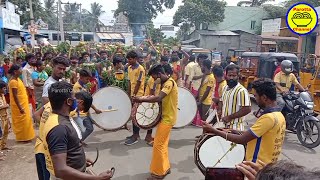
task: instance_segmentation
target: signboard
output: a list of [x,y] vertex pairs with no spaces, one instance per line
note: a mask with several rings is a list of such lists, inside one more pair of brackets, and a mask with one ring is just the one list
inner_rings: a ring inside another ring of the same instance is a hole
[[38,29],[37,25],[29,25],[28,27],[28,31],[29,29],[30,34],[37,34]]
[[3,28],[16,30],[20,30],[21,29],[20,26],[20,16],[17,14],[16,14],[5,8],[1,8],[0,11],[0,16],[2,17],[3,23]]
[[14,13],[15,13],[15,5],[11,3],[8,1],[6,1],[6,8],[9,12]]
[[160,27],[161,31],[175,31],[175,30],[174,26],[170,25],[161,25]]
[[281,24],[281,18],[276,18],[278,19],[273,19],[263,20],[262,23],[262,34],[267,33],[271,35],[276,35],[278,36],[280,32]]

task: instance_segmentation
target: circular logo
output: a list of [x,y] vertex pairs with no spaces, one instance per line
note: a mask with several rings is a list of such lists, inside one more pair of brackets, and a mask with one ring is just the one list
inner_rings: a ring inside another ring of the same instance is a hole
[[290,8],[289,9],[287,13],[286,20],[288,28],[293,32],[299,35],[306,35],[310,33],[317,27],[318,21],[318,15],[315,9],[310,5],[306,3],[302,2],[295,4]]

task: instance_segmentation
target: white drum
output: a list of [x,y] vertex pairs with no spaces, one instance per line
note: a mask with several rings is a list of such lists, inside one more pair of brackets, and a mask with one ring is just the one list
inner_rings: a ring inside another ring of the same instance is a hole
[[215,136],[211,134],[205,134],[200,138],[199,138],[195,146],[194,155],[195,163],[201,171],[201,172],[205,174],[206,168],[235,168],[235,165],[240,164],[244,160],[245,154],[245,148],[243,145],[230,142],[219,136]]
[[94,110],[90,107],[90,113],[91,117],[96,125],[104,130],[108,130],[110,131],[117,130],[121,128],[129,121],[131,113],[132,107],[131,101],[129,97],[126,92],[121,89],[117,87],[110,86],[103,88],[96,92],[93,96],[93,105],[104,112],[100,114],[96,114]]
[[197,111],[197,103],[193,95],[188,89],[181,87],[179,87],[178,90],[178,115],[176,123],[174,127],[175,128],[182,128],[191,124],[196,115]]
[[139,127],[146,130],[154,128],[161,120],[161,117],[162,107],[160,103],[150,103],[145,102],[141,103],[135,103],[133,107],[132,114],[131,114],[133,122]]

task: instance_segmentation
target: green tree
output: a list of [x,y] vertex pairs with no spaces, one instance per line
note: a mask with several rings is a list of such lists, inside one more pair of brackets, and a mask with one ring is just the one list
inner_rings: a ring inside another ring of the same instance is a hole
[[223,1],[215,0],[183,0],[184,4],[180,6],[179,7],[175,14],[173,18],[173,25],[177,26],[180,25],[187,29],[193,26],[199,27],[200,24],[204,23],[208,24],[211,23],[216,24],[223,21],[224,17],[224,9],[226,5],[227,4]]
[[165,36],[163,32],[160,32],[162,31],[158,28],[155,28],[153,24],[151,22],[150,25],[148,27],[148,38],[151,38],[153,43],[161,43],[165,38]]
[[163,43],[171,47],[175,46],[179,46],[180,44],[180,42],[178,38],[172,37],[167,37],[169,38],[165,38],[163,41]]
[[284,17],[286,15],[287,9],[287,8],[281,6],[265,5],[263,7],[266,12],[267,12],[268,16],[268,18],[277,18]]
[[[27,0],[10,0],[8,1],[16,5],[17,5],[18,9],[17,7],[16,11],[20,16],[20,23],[26,27],[27,29],[27,25],[30,24],[30,16],[29,5],[29,1]],[[44,9],[42,6],[42,2],[41,4],[40,0],[32,0],[32,5],[34,14],[34,18],[37,19],[42,18],[44,14]]]
[[117,8],[113,16],[118,16],[121,12],[128,17],[128,20],[131,27],[133,31],[134,36],[139,35],[141,32],[142,24],[145,23],[150,22],[154,17],[155,19],[160,11],[161,14],[164,10],[164,8],[168,8],[170,9],[174,7],[175,1],[176,0],[118,0],[118,10]]
[[102,8],[103,6],[98,3],[95,2],[91,4],[91,12],[92,18],[94,25],[94,29],[98,31],[100,31],[100,23],[101,25],[99,18],[101,15],[105,13],[106,12],[102,10]]
[[241,1],[236,5],[238,6],[242,6],[244,5],[253,7],[260,6],[267,2],[276,1],[274,0],[250,0],[248,1]]
[[55,12],[57,11],[57,7],[55,1],[56,0],[44,0],[44,12],[43,21],[46,23],[48,23],[49,29],[56,30],[57,28],[56,23],[57,25],[57,17]]
[[64,18],[63,16],[64,22],[64,28],[66,31],[81,30],[80,17],[80,5],[75,3],[71,3],[73,4],[68,4],[64,6]]

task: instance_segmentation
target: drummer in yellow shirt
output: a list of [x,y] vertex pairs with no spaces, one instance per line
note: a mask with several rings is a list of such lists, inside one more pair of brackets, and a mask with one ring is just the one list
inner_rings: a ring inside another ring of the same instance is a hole
[[[128,85],[128,94],[132,97],[140,97],[144,95],[145,85],[145,71],[144,67],[139,64],[138,59],[138,53],[134,51],[129,51],[126,57],[128,60],[129,65],[128,70],[128,76],[129,80]],[[139,136],[140,128],[138,127],[133,123],[133,135],[126,138],[125,142],[124,144],[129,146],[137,143],[139,138]]]
[[164,68],[159,64],[155,64],[157,65],[152,66],[149,73],[154,79],[161,79],[162,88],[159,95],[146,97],[133,97],[133,102],[147,102],[151,103],[158,102],[162,102],[162,117],[161,121],[158,125],[153,147],[153,152],[151,164],[150,166],[151,176],[149,179],[163,179],[166,175],[170,174],[170,164],[168,154],[168,147],[171,129],[175,124],[177,119],[178,101],[178,88],[176,82],[170,77],[166,74]]
[[208,112],[212,104],[212,98],[213,88],[215,83],[215,79],[214,76],[211,71],[211,64],[212,64],[210,60],[206,59],[207,60],[203,60],[201,70],[204,75],[202,78],[201,85],[199,91],[199,95],[198,102],[199,112],[202,120],[205,121],[207,118],[209,113]]
[[[259,107],[263,109],[263,114],[259,117],[255,123],[248,131],[242,132],[242,135],[237,135],[239,132],[235,130],[232,130],[233,133],[229,133],[229,131],[217,129],[214,128],[205,121],[203,127],[204,132],[208,133],[212,133],[216,135],[220,136],[232,142],[240,144],[246,145],[246,161],[251,161],[255,163],[259,160],[267,164],[272,163],[277,161],[281,153],[282,147],[284,140],[285,135],[286,125],[285,119],[281,112],[281,108],[277,107],[276,96],[276,86],[274,82],[269,79],[260,79],[252,83],[252,87],[254,91],[254,95],[257,103]],[[238,166],[239,170],[244,167]]]

